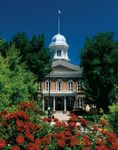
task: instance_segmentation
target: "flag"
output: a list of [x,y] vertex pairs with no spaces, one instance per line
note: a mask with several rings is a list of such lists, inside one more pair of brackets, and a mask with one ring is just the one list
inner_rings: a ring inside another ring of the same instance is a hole
[[58,10],[58,14],[61,14],[61,12],[62,11]]

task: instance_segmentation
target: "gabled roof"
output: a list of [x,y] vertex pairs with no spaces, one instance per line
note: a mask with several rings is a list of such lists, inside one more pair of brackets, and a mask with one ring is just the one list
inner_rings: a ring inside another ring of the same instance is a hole
[[56,60],[58,61],[53,61],[52,64],[52,68],[55,68],[60,66],[61,67],[66,69],[67,67],[67,70],[75,71],[79,71],[81,69],[80,66],[75,65],[68,62],[69,61],[60,60]]
[[[80,66],[75,65],[63,60],[56,60],[58,61],[53,61],[52,64],[52,70],[53,70],[50,74],[50,77],[59,78],[57,77],[66,78],[77,78],[82,77],[82,68],[80,68]],[[49,75],[47,76],[48,78],[49,76]]]

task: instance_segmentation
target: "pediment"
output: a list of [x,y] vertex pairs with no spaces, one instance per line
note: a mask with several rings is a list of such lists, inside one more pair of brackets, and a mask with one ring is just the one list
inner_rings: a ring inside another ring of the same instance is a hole
[[55,71],[76,71],[74,69],[70,68],[60,65],[59,65],[57,66],[56,66],[52,68],[54,72]]
[[80,69],[81,68],[77,65],[75,65],[69,62],[61,60],[57,60],[57,61],[52,62],[52,67],[53,71],[79,71]]

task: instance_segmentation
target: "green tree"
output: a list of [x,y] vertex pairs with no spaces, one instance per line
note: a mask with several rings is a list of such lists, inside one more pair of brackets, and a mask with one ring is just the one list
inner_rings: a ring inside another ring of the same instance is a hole
[[0,51],[2,55],[2,56],[6,57],[7,49],[8,51],[9,46],[8,42],[7,42],[3,39],[1,37],[0,42]]
[[108,32],[104,33],[100,33],[93,37],[92,39],[88,38],[86,39],[84,47],[81,52],[81,65],[83,68],[83,76],[85,81],[86,87],[86,96],[89,101],[91,99],[97,103],[98,108],[103,108],[104,112],[108,110],[108,106],[110,103],[111,102],[115,100],[115,98],[113,94],[112,93],[114,87],[115,86],[113,85],[118,83],[118,70],[116,66],[117,59],[118,55],[118,45],[116,41],[114,41],[114,34],[111,32]]
[[14,106],[18,103],[22,101],[26,101],[30,99],[32,95],[35,90],[33,86],[34,82],[35,79],[36,81],[36,78],[31,71],[27,70],[25,64],[21,63],[20,62],[21,57],[19,57],[19,52],[15,47],[15,45],[12,45],[7,52],[7,57],[4,58],[1,54],[0,57],[0,111],[1,111],[7,108],[12,108],[12,106]]
[[45,48],[45,42],[44,35],[33,35],[31,40],[29,40],[27,34],[23,32],[24,33],[20,33],[18,32],[12,39],[10,43],[12,44],[14,43],[16,47],[16,48],[20,50],[20,55],[22,56],[22,60],[20,61],[24,62],[25,61],[28,68],[29,69],[36,75],[37,75],[39,81],[42,81],[46,75],[50,72],[51,68],[51,61],[50,52],[48,48]]
[[25,61],[26,59],[26,55],[30,47],[29,43],[29,39],[26,33],[24,32],[21,33],[19,32],[15,34],[12,38],[10,42],[10,46],[11,45],[14,43],[16,48],[20,50],[20,56],[22,56],[22,57],[21,61]]
[[114,91],[116,98],[117,101],[112,104],[109,108],[110,108],[110,114],[107,115],[107,118],[109,122],[111,127],[117,135],[118,138],[118,85],[115,85],[114,87]]

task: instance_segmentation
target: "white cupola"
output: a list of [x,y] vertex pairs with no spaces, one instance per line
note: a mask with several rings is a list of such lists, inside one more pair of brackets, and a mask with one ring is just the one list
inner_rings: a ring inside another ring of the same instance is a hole
[[53,55],[53,60],[60,60],[58,59],[69,61],[68,54],[68,50],[69,46],[66,41],[66,38],[62,35],[60,33],[60,16],[61,12],[62,11],[58,10],[58,27],[57,25],[58,29],[58,34],[57,34],[53,36],[51,44],[49,46],[50,50]]
[[50,49],[53,54],[53,60],[61,59],[64,60],[69,61],[68,54],[68,50],[69,46],[66,41],[66,38],[62,35],[59,33],[53,36],[51,44],[49,46]]

